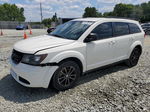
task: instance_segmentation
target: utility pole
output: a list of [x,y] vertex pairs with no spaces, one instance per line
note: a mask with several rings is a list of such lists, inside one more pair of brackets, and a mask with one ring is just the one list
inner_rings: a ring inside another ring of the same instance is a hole
[[40,0],[40,6],[41,18],[41,23],[43,19],[42,8],[42,4]]

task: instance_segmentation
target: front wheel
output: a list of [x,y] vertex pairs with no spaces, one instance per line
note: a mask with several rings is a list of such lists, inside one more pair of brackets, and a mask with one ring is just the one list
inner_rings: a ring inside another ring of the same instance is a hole
[[137,47],[135,48],[134,49],[131,54],[130,57],[126,62],[126,64],[130,67],[136,66],[138,64],[139,58],[141,54],[141,50]]
[[66,62],[61,63],[59,67],[54,74],[52,81],[53,87],[58,90],[60,91],[72,88],[76,83],[79,77],[81,72],[79,67],[77,63],[73,61],[64,61]]

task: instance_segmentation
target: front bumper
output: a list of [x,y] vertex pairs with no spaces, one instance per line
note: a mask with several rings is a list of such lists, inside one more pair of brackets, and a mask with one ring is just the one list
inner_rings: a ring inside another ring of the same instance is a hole
[[37,87],[48,88],[50,80],[51,80],[52,76],[58,67],[59,66],[46,66],[42,67],[38,66],[33,66],[21,63],[17,64],[17,65],[13,63],[11,59],[9,61],[11,65],[11,69],[10,72],[14,79],[19,83],[24,86],[29,87]]

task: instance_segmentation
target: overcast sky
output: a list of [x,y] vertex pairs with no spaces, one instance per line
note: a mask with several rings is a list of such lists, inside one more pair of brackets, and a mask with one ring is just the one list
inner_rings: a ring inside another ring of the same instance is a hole
[[2,4],[6,2],[8,3],[15,4],[19,7],[23,7],[25,9],[25,13],[26,21],[40,21],[40,4],[39,6],[40,1],[42,2],[43,12],[43,18],[48,18],[53,16],[55,12],[57,13],[58,17],[69,18],[82,17],[82,15],[84,11],[85,7],[89,6],[93,7],[93,6],[97,8],[99,12],[105,12],[112,11],[115,5],[115,4],[120,3],[126,3],[139,4],[141,3],[150,1],[150,0],[0,0],[0,4]]

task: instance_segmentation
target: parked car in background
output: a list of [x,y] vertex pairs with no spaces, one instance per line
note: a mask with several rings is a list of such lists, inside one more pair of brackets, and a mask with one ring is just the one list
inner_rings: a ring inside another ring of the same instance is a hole
[[47,29],[47,33],[50,33],[56,29],[55,27],[51,27]]
[[142,27],[146,35],[150,35],[150,23],[145,23],[140,25],[142,26]]
[[17,25],[16,28],[16,30],[21,30],[28,29],[28,25],[26,25],[20,24],[22,25]]
[[14,79],[19,83],[25,86],[30,87],[39,87],[48,88],[51,83],[55,89],[59,90],[65,90],[73,87],[76,83],[79,77],[83,74],[100,67],[115,63],[122,61],[126,63],[130,68],[137,65],[142,52],[144,39],[145,34],[140,25],[137,21],[130,20],[124,19],[102,18],[84,18],[82,19],[76,19],[65,23],[57,27],[53,32],[49,34],[23,40],[15,44],[10,59],[11,68],[10,72]]

